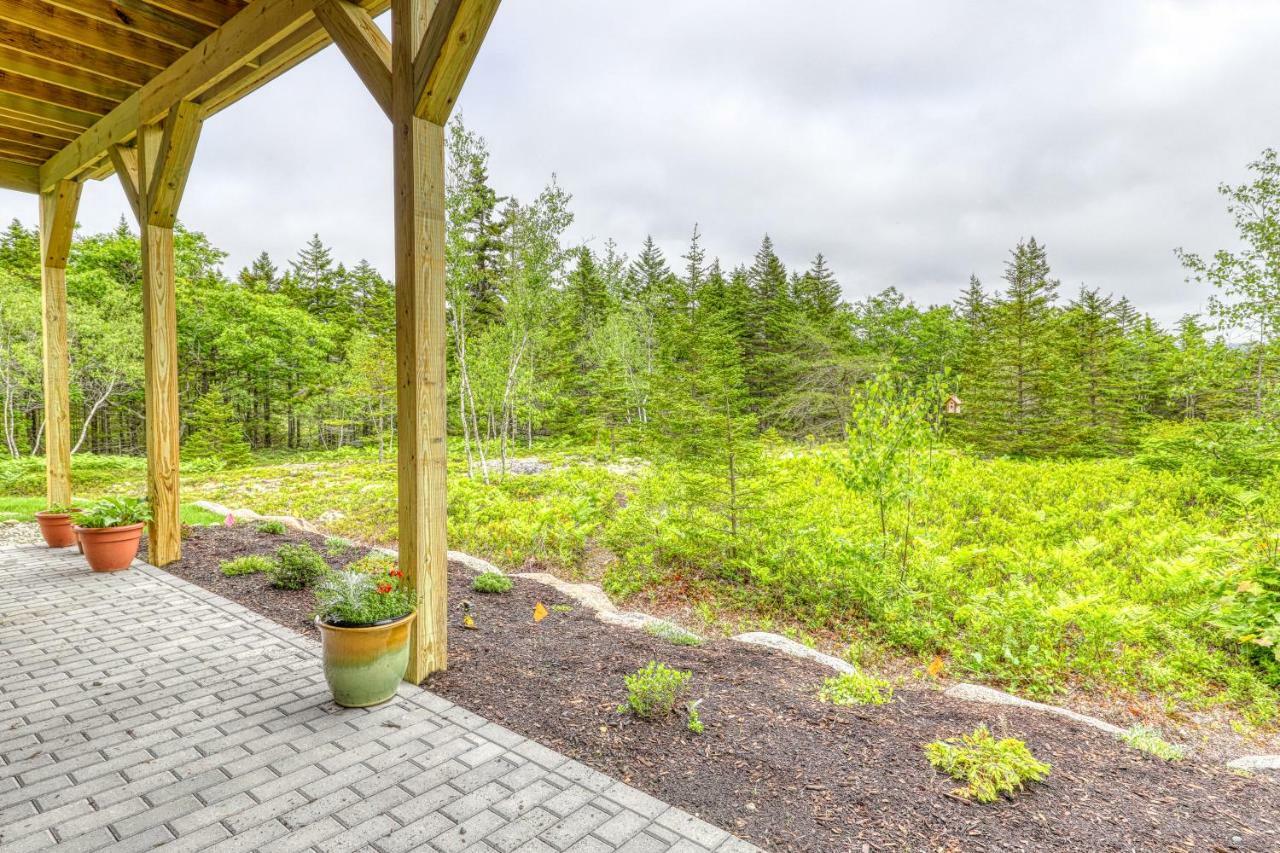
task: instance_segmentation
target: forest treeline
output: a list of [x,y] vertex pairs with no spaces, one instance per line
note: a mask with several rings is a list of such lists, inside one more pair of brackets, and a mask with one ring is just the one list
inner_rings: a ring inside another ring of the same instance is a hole
[[[1219,287],[1210,317],[1188,316],[1165,329],[1128,300],[1085,287],[1068,291],[1054,278],[1045,245],[1030,237],[1013,246],[1000,281],[969,280],[952,304],[921,307],[892,287],[849,304],[823,255],[788,269],[767,235],[752,258],[730,263],[707,256],[696,225],[681,256],[667,258],[650,238],[629,253],[615,243],[571,245],[564,236],[573,219],[570,195],[552,180],[536,198],[522,202],[492,187],[484,139],[455,122],[448,134],[447,235],[450,433],[461,438],[472,470],[540,437],[618,446],[649,438],[693,456],[748,457],[735,448],[769,431],[791,438],[840,438],[850,417],[850,389],[888,369],[917,384],[943,375],[942,387],[962,402],[945,426],[955,438],[981,452],[1035,456],[1094,456],[1128,452],[1151,421],[1161,419],[1227,420],[1272,415],[1274,284],[1268,286],[1266,233],[1250,243],[1250,222],[1275,216],[1278,165],[1273,151],[1254,164],[1255,183],[1223,190],[1248,248],[1241,254],[1182,255],[1191,277]],[[179,229],[177,236],[180,391],[185,454],[236,460],[252,450],[330,448],[359,444],[391,448],[395,404],[394,286],[366,261],[345,268],[317,236],[282,266],[264,253],[232,278],[221,272],[225,255],[203,234]],[[138,453],[144,445],[138,237],[123,222],[113,232],[76,238],[68,266],[75,449],[99,453]],[[6,451],[13,456],[40,452],[42,432],[38,234],[15,220],[0,237],[0,362]]]

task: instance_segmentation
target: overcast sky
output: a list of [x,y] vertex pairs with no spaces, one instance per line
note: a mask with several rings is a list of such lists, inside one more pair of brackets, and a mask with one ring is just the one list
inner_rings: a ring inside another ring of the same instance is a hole
[[[1204,307],[1206,292],[1186,283],[1172,251],[1177,245],[1206,252],[1231,244],[1231,228],[1215,186],[1245,179],[1245,165],[1265,147],[1280,144],[1280,5],[1269,0],[1004,2],[812,0],[505,0],[460,102],[466,123],[489,141],[497,190],[529,199],[553,174],[574,195],[572,240],[598,247],[611,235],[631,254],[650,232],[676,264],[696,221],[709,251],[730,264],[749,259],[766,231],[789,267],[805,265],[819,250],[828,256],[850,300],[894,285],[922,304],[952,301],[971,272],[996,285],[1009,248],[1026,235],[1041,239],[1066,293],[1084,283],[1126,295],[1165,323]],[[389,275],[392,255],[389,124],[333,47],[206,123],[180,217],[229,252],[228,275],[265,248],[282,266],[315,231],[349,264],[365,257]],[[87,187],[78,219],[84,232],[111,228],[126,207],[113,177]],[[0,216],[34,221],[33,198],[0,190]]]

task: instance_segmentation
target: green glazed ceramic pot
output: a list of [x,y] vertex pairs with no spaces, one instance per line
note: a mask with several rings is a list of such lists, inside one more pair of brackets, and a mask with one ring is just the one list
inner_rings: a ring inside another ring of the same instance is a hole
[[371,625],[332,625],[316,619],[322,637],[324,673],[336,703],[345,707],[366,707],[386,702],[394,696],[407,668],[409,660],[409,629],[417,613],[411,613],[398,619]]

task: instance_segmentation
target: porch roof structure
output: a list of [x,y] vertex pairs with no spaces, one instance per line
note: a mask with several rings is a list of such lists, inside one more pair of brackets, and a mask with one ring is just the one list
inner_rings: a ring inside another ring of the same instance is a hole
[[[419,607],[408,678],[417,682],[446,663],[445,429],[444,170],[443,129],[498,6],[499,0],[0,0],[0,187],[38,195],[40,216],[48,501],[52,505],[68,504],[72,497],[65,271],[80,194],[86,182],[118,175],[138,223],[141,237],[148,488],[155,518],[149,528],[149,560],[161,566],[179,558],[179,433],[173,231],[203,121],[334,42],[390,120],[389,152],[393,162],[397,344],[399,540],[402,567],[415,588]],[[387,38],[372,17],[391,9],[392,37]]]

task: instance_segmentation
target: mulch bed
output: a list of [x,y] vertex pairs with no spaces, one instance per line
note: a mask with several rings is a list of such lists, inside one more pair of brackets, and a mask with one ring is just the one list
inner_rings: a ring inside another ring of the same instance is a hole
[[[574,604],[545,585],[517,578],[512,593],[481,595],[470,590],[471,571],[450,565],[450,668],[423,685],[444,697],[773,851],[1125,851],[1280,851],[1280,785],[1266,775],[1249,778],[1192,759],[1173,765],[1137,752],[1104,734],[1035,712],[969,704],[923,687],[900,687],[891,705],[839,708],[818,702],[814,695],[829,670],[767,650],[719,639],[699,647],[678,647],[640,631],[605,625],[580,608],[555,610],[539,625],[531,618],[535,605]],[[184,543],[184,558],[169,570],[298,631],[314,635],[311,593],[271,590],[261,576],[223,578],[217,565],[237,555],[270,552],[284,542],[306,540],[322,551],[323,536],[268,536],[243,525],[231,528],[200,528]],[[980,806],[951,794],[956,784],[927,764],[920,747],[931,740],[964,734],[985,721],[995,734],[1022,737],[1037,757],[1054,765],[1050,777],[1011,800]],[[622,678],[653,659],[693,672],[690,697],[702,700],[703,735],[688,733],[682,713],[660,723],[643,723],[616,711],[625,694]],[[478,630],[460,629],[461,601],[471,601]]]

